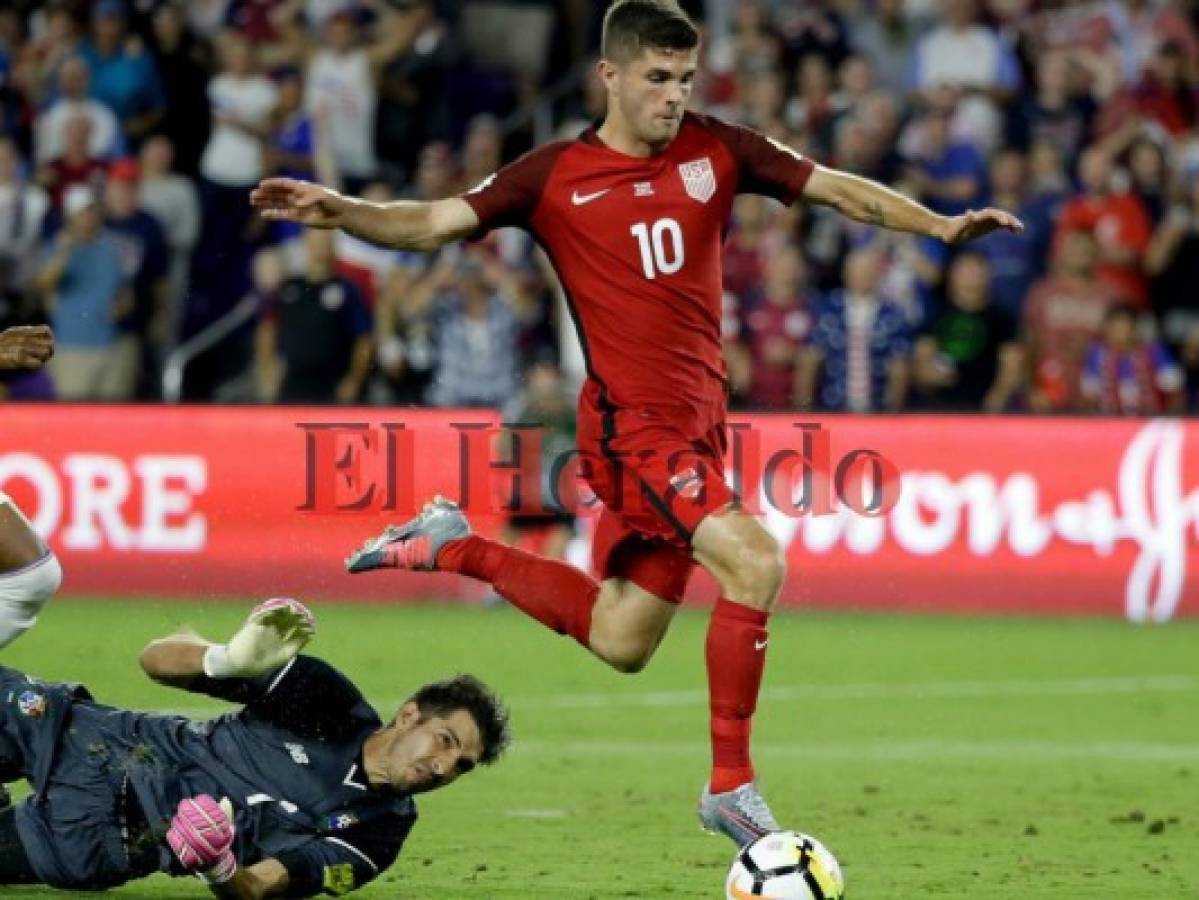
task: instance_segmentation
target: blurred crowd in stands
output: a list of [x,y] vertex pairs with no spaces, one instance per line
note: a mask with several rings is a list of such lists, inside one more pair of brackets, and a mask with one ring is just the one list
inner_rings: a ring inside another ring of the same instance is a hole
[[[271,173],[314,179],[372,199],[439,198],[466,191],[540,140],[572,137],[603,114],[605,98],[593,68],[604,4],[590,0],[57,0],[0,7],[0,326],[48,321],[59,346],[48,372],[7,377],[0,392],[13,399],[356,403],[556,409],[577,383],[582,365],[552,270],[527,234],[509,229],[430,257],[381,249],[341,234],[305,230],[251,216],[246,193]],[[724,330],[733,405],[758,410],[1090,412],[1118,415],[1199,412],[1199,4],[1162,0],[699,0],[684,3],[706,32],[692,108],[755,127],[817,161],[881,180],[947,215],[990,204],[1016,212],[1027,228],[959,248],[857,225],[826,209],[744,196],[736,204],[726,247]]]

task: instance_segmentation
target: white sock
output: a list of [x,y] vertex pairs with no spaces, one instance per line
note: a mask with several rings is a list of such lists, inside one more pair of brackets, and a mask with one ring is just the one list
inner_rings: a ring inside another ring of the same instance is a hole
[[0,574],[0,648],[6,646],[34,625],[40,612],[61,585],[63,572],[58,559],[51,551],[35,563],[14,571]]

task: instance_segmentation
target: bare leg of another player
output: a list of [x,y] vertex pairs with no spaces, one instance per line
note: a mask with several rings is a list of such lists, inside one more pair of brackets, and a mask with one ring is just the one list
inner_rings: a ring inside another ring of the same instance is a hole
[[0,493],[0,648],[6,646],[34,625],[38,615],[57,590],[62,580],[62,569],[56,557],[35,533],[26,518],[7,495]]
[[[62,571],[57,559],[36,534],[24,516],[7,495],[0,492],[0,649],[10,643],[33,625],[39,612],[54,594],[61,582]],[[37,370],[53,355],[53,333],[47,326],[19,326],[0,331],[0,370]]]

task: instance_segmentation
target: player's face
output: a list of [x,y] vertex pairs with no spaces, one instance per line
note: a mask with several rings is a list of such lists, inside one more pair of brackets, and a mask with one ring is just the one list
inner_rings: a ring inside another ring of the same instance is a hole
[[684,111],[692,91],[697,64],[698,50],[680,51],[644,50],[636,60],[614,67],[609,84],[610,92],[634,138],[652,146],[664,146],[674,139],[680,128]]
[[408,794],[422,793],[445,786],[473,769],[477,764],[483,749],[480,732],[472,716],[464,710],[458,710],[448,716],[423,719],[414,704],[406,704],[393,727],[394,734],[388,746],[385,765],[387,779],[394,788]]

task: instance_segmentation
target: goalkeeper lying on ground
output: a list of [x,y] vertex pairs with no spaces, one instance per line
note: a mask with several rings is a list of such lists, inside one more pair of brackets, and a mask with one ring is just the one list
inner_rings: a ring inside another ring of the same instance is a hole
[[465,675],[420,687],[386,726],[347,677],[319,659],[297,655],[314,633],[312,614],[295,600],[271,600],[258,606],[228,645],[215,645],[187,632],[152,641],[141,654],[141,666],[157,682],[243,704],[242,710],[206,722],[97,705],[82,686],[40,681],[0,666],[0,779],[28,778],[34,793],[27,800],[0,813],[0,884],[44,883],[65,889],[102,889],[157,872],[198,875],[218,897],[243,898],[345,893],[369,881],[393,863],[418,814],[411,795],[441,787],[501,754],[509,738],[505,710],[483,684]]

